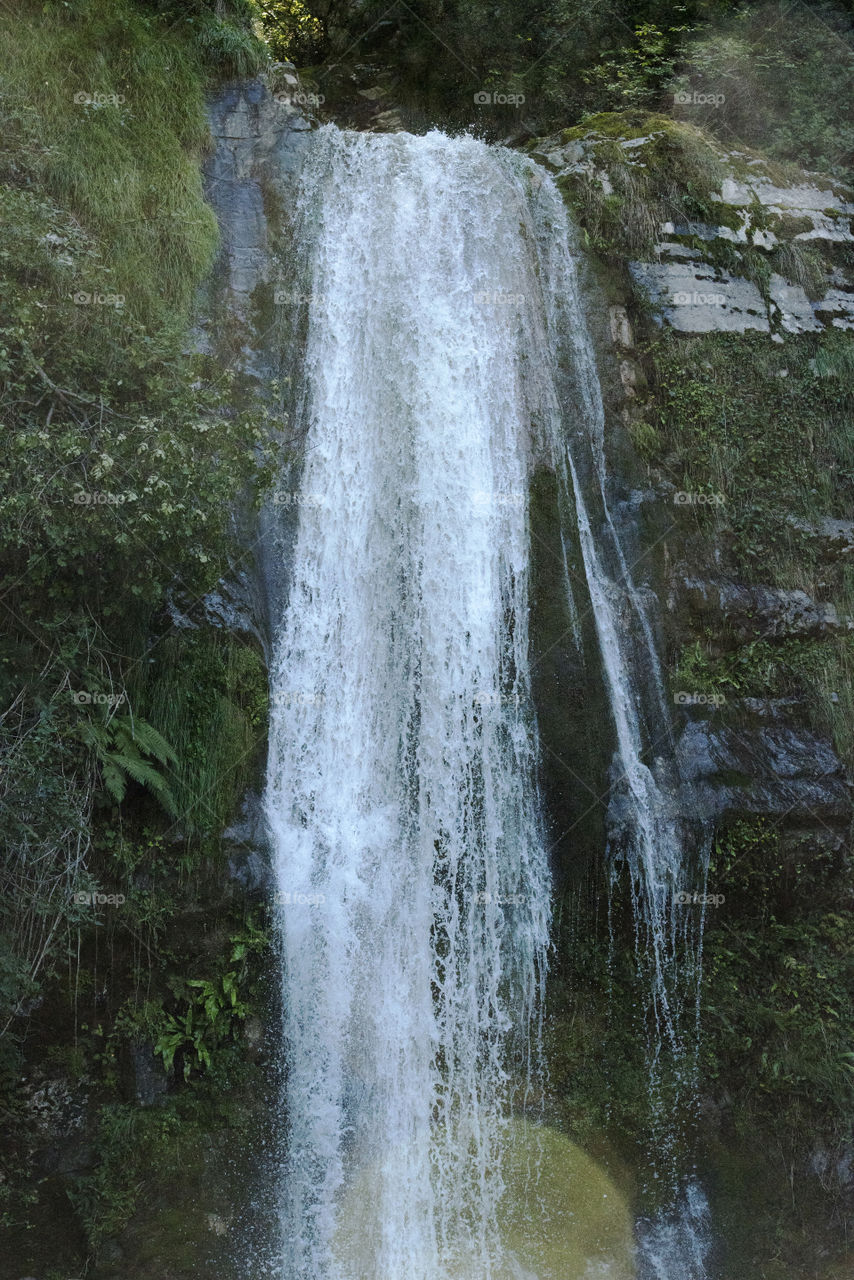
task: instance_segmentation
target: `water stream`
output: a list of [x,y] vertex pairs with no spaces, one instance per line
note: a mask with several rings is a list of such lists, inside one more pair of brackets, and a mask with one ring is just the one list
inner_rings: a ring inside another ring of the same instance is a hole
[[[578,288],[572,236],[558,191],[532,161],[466,137],[356,134],[319,129],[303,173],[296,212],[297,286],[307,302],[297,427],[305,446],[300,470],[282,479],[282,504],[292,520],[286,600],[280,601],[271,678],[272,712],[266,811],[274,851],[282,945],[287,1079],[287,1155],[282,1184],[282,1277],[288,1280],[577,1280],[596,1275],[623,1279],[634,1265],[616,1236],[598,1227],[582,1263],[527,1253],[508,1228],[507,1193],[518,1174],[520,1141],[531,1195],[546,1195],[535,1168],[553,1140],[533,1122],[543,1085],[539,1046],[550,923],[550,871],[537,784],[538,737],[532,702],[529,633],[529,490],[536,466],[551,465],[562,483],[564,518],[579,543],[617,743],[612,773],[636,908],[638,942],[648,957],[656,1055],[682,1053],[672,907],[683,871],[680,841],[663,790],[646,758],[653,733],[666,737],[668,721],[651,629],[606,503],[602,401]],[[663,1262],[648,1273],[688,1280]]]

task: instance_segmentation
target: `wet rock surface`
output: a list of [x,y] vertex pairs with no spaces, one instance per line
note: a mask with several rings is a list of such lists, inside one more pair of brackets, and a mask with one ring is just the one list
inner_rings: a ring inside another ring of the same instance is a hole
[[689,579],[684,580],[682,590],[688,609],[702,623],[715,622],[726,627],[733,637],[740,641],[828,635],[837,631],[846,624],[840,620],[834,605],[814,600],[803,591],[744,585],[736,582]]
[[[658,224],[654,256],[628,263],[636,290],[655,308],[661,320],[679,332],[692,333],[761,331],[780,340],[789,335],[820,331],[826,327],[854,329],[854,281],[837,269],[827,272],[823,288],[809,294],[800,279],[791,279],[772,269],[766,282],[750,275],[745,251],[769,251],[786,244],[827,248],[852,244],[853,194],[831,185],[818,175],[807,175],[789,185],[774,180],[758,157],[719,148],[717,159],[725,173],[710,200],[712,211],[705,220],[665,219]],[[616,147],[620,165],[637,169],[641,181],[650,163],[650,149],[666,142],[673,123],[654,116],[648,129],[634,137],[618,137],[593,127],[538,139],[528,150],[561,181],[588,183],[609,198],[620,184],[614,172]]]
[[[727,149],[663,117],[610,114],[527,145],[528,153],[550,170],[601,259],[600,277],[607,297],[608,328],[598,333],[600,371],[613,365],[615,393],[607,433],[611,482],[638,534],[629,560],[653,588],[672,673],[693,653],[698,665],[687,664],[672,692],[683,815],[702,815],[711,831],[741,819],[771,822],[784,843],[812,831],[817,852],[845,838],[853,803],[844,765],[830,737],[830,707],[846,697],[808,684],[789,695],[785,679],[762,692],[764,672],[777,671],[778,652],[803,656],[814,678],[825,660],[829,671],[852,626],[838,595],[838,572],[854,547],[854,523],[843,507],[807,519],[780,496],[780,559],[766,583],[755,579],[760,562],[740,560],[734,542],[749,539],[751,511],[735,513],[723,473],[707,477],[708,458],[696,468],[697,489],[677,478],[687,459],[679,453],[678,422],[667,453],[652,423],[660,406],[658,357],[648,349],[702,349],[712,371],[714,341],[737,363],[739,334],[748,352],[766,343],[792,344],[792,363],[778,373],[788,383],[824,375],[809,353],[853,322],[854,278],[851,274],[853,195],[817,174],[793,175],[788,183],[758,155]],[[750,356],[743,370],[748,389],[727,404],[726,431],[758,430],[738,415],[750,410]],[[652,467],[638,468],[621,441],[624,428]],[[825,567],[811,575],[794,571],[805,552]],[[681,374],[691,378],[690,356]]]
[[782,723],[753,726],[747,724],[727,725],[708,718],[690,721],[682,730],[676,751],[681,774],[706,817],[717,819],[749,815],[767,815],[787,822],[789,826],[810,825],[823,827],[835,840],[841,835],[851,810],[851,792],[843,766],[827,739],[808,729]]
[[630,269],[636,283],[661,309],[664,319],[674,328],[682,332],[744,332],[750,328],[768,333],[771,329],[766,306],[758,288],[753,282],[736,276],[709,263],[638,262],[631,264]]

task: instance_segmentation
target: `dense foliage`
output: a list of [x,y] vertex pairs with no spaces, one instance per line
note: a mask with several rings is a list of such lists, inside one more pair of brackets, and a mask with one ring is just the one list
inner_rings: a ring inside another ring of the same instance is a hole
[[[0,18],[5,57],[0,85],[0,201],[4,230],[0,254],[0,395],[3,443],[0,471],[0,705],[0,886],[0,1075],[5,1086],[19,1073],[22,1052],[41,1059],[73,1041],[73,1071],[101,1077],[109,1099],[111,1069],[144,1034],[158,1044],[169,1072],[202,1074],[233,1042],[258,965],[225,936],[225,955],[198,953],[185,917],[204,890],[204,869],[263,750],[266,694],[263,663],[254,642],[206,625],[204,597],[247,556],[235,537],[237,512],[250,509],[265,475],[270,423],[265,410],[237,391],[234,374],[193,354],[190,327],[195,292],[213,263],[218,238],[215,217],[203,198],[200,163],[207,140],[202,100],[211,76],[255,71],[267,55],[239,11],[222,6],[83,2],[32,6]],[[8,1228],[25,1232],[33,1196],[25,1152],[13,1141],[0,1180],[0,1211]],[[93,1248],[101,1234],[109,1163],[76,1195]],[[113,954],[108,986],[96,986],[104,935]],[[15,1117],[20,1103],[13,1092],[3,1105]],[[233,939],[243,935],[239,917],[229,923]]]
[[323,82],[333,84],[332,65],[343,61],[374,76],[385,71],[395,79],[395,99],[410,104],[414,119],[454,122],[500,135],[524,127],[540,135],[602,111],[636,108],[673,111],[717,134],[726,143],[748,142],[779,158],[841,174],[848,173],[854,140],[850,90],[852,23],[850,9],[824,1],[794,6],[737,3],[732,0],[686,0],[677,6],[657,0],[622,0],[610,5],[589,5],[576,0],[419,0],[391,7],[379,0],[353,5],[343,0],[258,0],[261,22],[277,56],[291,57],[301,65],[319,64]]

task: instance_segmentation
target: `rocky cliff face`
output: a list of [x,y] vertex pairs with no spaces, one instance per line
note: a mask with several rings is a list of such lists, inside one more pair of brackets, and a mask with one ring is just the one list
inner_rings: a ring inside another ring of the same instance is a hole
[[[633,183],[637,199],[652,196],[647,211],[648,254],[629,257],[627,264],[634,285],[656,308],[662,322],[683,333],[758,331],[781,343],[786,335],[818,331],[829,325],[843,329],[854,329],[854,285],[828,248],[852,245],[851,218],[854,211],[850,193],[794,171],[787,182],[758,156],[716,148],[689,127],[663,118],[649,118],[646,132],[631,137],[631,121],[605,117],[602,127],[579,128],[539,141],[528,149],[568,187],[597,189],[604,200],[617,198],[627,218],[638,214],[620,197]],[[704,208],[691,209],[678,198],[679,186],[696,176],[677,166],[697,159],[697,146],[706,153]],[[666,206],[666,193],[650,184],[650,174],[661,173],[668,159],[675,160],[670,210]],[[746,250],[778,251],[778,270],[772,256],[765,259],[767,270],[758,274]],[[804,276],[810,269],[798,251],[815,249],[809,290]]]
[[226,359],[242,373],[269,378],[280,363],[276,342],[277,326],[288,300],[275,294],[284,277],[287,237],[282,234],[287,222],[294,178],[313,122],[307,117],[297,75],[289,65],[278,67],[274,78],[232,82],[221,87],[208,105],[213,148],[205,167],[206,196],[216,212],[221,238],[220,255],[200,310],[199,343],[204,349]]
[[[853,489],[847,476],[846,409],[833,391],[818,441],[813,423],[799,416],[804,401],[829,390],[821,372],[844,364],[848,330],[854,329],[854,267],[851,194],[811,174],[769,166],[760,156],[722,149],[692,127],[663,118],[610,115],[528,146],[532,155],[552,171],[582,225],[599,266],[598,285],[610,306],[610,331],[603,342],[621,377],[610,441],[612,473],[640,524],[639,573],[659,593],[673,681],[674,713],[682,726],[677,760],[694,799],[714,819],[766,814],[787,831],[805,829],[836,848],[847,834],[851,816],[848,744],[839,709],[849,701],[847,657],[852,629],[848,573]],[[820,665],[842,663],[831,688],[788,670],[794,647]],[[619,443],[624,430],[646,465],[639,472]],[[763,384],[774,388],[763,405]]]
[[[849,429],[854,272],[851,195],[804,173],[771,169],[756,155],[724,151],[695,129],[664,118],[614,115],[530,145],[531,154],[553,172],[583,232],[588,252],[591,323],[599,354],[608,418],[607,452],[612,504],[640,593],[652,604],[668,676],[683,813],[704,819],[715,846],[710,891],[727,897],[727,919],[709,924],[708,964],[729,974],[737,1003],[766,1017],[765,977],[779,989],[777,945],[790,949],[808,1005],[826,998],[805,972],[811,954],[819,970],[839,950],[834,933],[823,952],[825,922],[807,924],[802,955],[795,924],[755,943],[751,891],[780,916],[805,917],[799,891],[821,900],[840,891],[815,876],[836,876],[848,845],[854,754],[854,582],[850,569],[854,532],[854,447]],[[244,379],[264,387],[288,378],[281,356],[293,307],[288,228],[293,185],[313,123],[290,67],[271,80],[228,84],[210,104],[213,149],[205,175],[222,234],[222,253],[200,312],[199,343]],[[564,830],[589,788],[607,794],[608,714],[600,693],[557,642],[565,630],[552,579],[558,550],[548,476],[540,476],[534,499],[536,597],[533,624],[548,651],[537,692],[543,735],[585,784],[572,796],[564,773],[545,779],[552,807],[567,809]],[[707,1099],[716,1167],[724,1171],[740,1145],[724,1135],[739,1054],[748,1072],[764,1071],[741,1034],[731,1062],[714,1031],[726,1098]],[[600,806],[557,855],[565,864],[603,848],[605,812]],[[235,873],[264,877],[251,824],[236,834]],[[748,993],[732,931],[742,934],[763,989]],[[735,1233],[743,1193],[739,1174],[717,1209]],[[834,1169],[840,1194],[851,1194],[845,1152],[823,1139]],[[799,1025],[786,1034],[797,1047],[810,1032]]]

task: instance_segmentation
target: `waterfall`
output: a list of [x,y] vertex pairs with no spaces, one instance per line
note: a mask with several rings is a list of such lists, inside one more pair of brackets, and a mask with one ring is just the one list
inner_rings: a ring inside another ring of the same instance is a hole
[[[552,183],[543,182],[534,202],[548,332],[548,348],[553,360],[552,384],[559,402],[550,415],[552,457],[564,490],[564,511],[574,513],[616,738],[611,777],[611,830],[618,837],[612,876],[623,863],[627,865],[634,909],[637,955],[648,973],[652,1020],[650,1068],[653,1088],[660,1057],[666,1050],[680,1063],[691,1054],[684,1032],[695,1024],[702,931],[690,928],[690,914],[680,909],[679,895],[686,886],[685,834],[679,828],[666,759],[655,755],[673,744],[672,731],[652,628],[625,556],[607,499],[604,441],[605,414],[594,353],[583,310],[573,234],[559,193]],[[570,350],[572,357],[565,372],[558,369],[555,354]],[[680,955],[689,957],[688,969],[679,962]],[[659,1138],[668,1141],[665,1123]],[[684,1084],[690,1086],[690,1061]]]
[[[677,1146],[682,1127],[680,1114],[696,1101],[704,915],[685,906],[687,879],[699,877],[700,898],[705,896],[709,849],[698,832],[699,855],[693,868],[686,852],[686,834],[677,817],[674,782],[666,753],[674,738],[651,624],[629,567],[606,495],[605,413],[594,352],[583,309],[574,236],[561,195],[551,181],[536,182],[532,206],[538,245],[555,403],[548,416],[551,457],[563,489],[564,522],[573,509],[617,743],[610,775],[609,825],[613,843],[610,875],[612,894],[617,890],[620,870],[627,870],[633,912],[637,965],[652,1014],[647,1023],[647,1069],[653,1133],[652,1172],[665,1206],[653,1220],[639,1223],[640,1273],[651,1280],[704,1280],[709,1243],[708,1208],[700,1185],[692,1179],[685,1186]],[[577,628],[574,603],[569,599],[574,632]]]
[[616,734],[614,793],[622,797],[637,918],[651,955],[657,1043],[679,1042],[674,1011],[672,905],[681,872],[679,841],[645,753],[644,711],[620,604],[628,600],[663,723],[668,723],[651,631],[605,500],[602,401],[580,302],[571,236],[559,192],[533,161],[466,137],[355,134],[327,126],[316,133],[302,174],[296,210],[296,286],[305,305],[295,328],[304,344],[296,418],[303,460],[277,494],[288,558],[287,589],[276,620],[266,812],[274,855],[284,988],[288,1131],[281,1224],[286,1280],[495,1280],[529,1275],[499,1241],[503,1154],[516,1114],[541,1090],[538,1044],[550,925],[550,876],[537,788],[538,745],[529,655],[529,489],[535,466],[553,466],[563,488],[564,517],[577,530]]
[[436,1280],[458,1266],[487,1277],[497,1268],[495,1213],[502,1188],[498,1153],[511,1102],[529,1086],[532,1022],[543,990],[551,892],[534,777],[537,749],[529,676],[527,496],[533,449],[524,312],[531,308],[531,258],[518,238],[525,194],[483,145],[469,139],[351,136],[327,127],[317,137],[300,196],[300,245],[310,300],[300,421],[305,443],[289,596],[276,643],[267,808],[280,890],[287,1020],[289,1145],[284,1226],[293,1276],[316,1279],[333,1274],[337,1206],[353,1168],[372,1167],[374,1212],[365,1221],[373,1277]]

